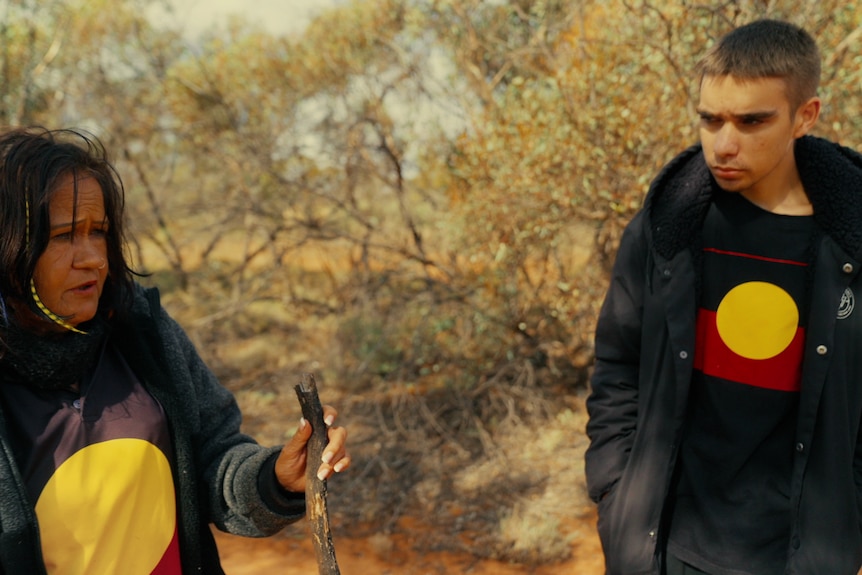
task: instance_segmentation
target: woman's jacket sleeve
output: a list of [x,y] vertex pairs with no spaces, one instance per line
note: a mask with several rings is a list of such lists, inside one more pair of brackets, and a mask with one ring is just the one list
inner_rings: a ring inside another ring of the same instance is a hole
[[209,520],[222,530],[243,536],[261,536],[270,535],[303,516],[305,509],[304,495],[298,494],[292,497],[277,486],[272,463],[281,449],[277,447],[266,448],[259,445],[250,437],[240,432],[241,414],[233,394],[221,384],[199,356],[193,344],[179,325],[162,310],[160,321],[163,341],[185,364],[178,367],[191,382],[194,403],[186,406],[185,415],[192,420],[184,422],[194,430],[192,437],[193,453],[202,497],[208,504]]

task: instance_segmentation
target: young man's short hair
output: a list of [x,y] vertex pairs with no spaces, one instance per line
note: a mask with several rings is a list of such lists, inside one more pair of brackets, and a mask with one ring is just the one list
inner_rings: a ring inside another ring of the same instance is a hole
[[754,79],[772,77],[784,79],[787,86],[787,97],[794,112],[806,101],[817,95],[821,70],[820,54],[815,41],[804,29],[784,21],[765,19],[752,22],[735,29],[726,35],[707,51],[696,67],[701,82],[706,76],[733,76],[740,79]]

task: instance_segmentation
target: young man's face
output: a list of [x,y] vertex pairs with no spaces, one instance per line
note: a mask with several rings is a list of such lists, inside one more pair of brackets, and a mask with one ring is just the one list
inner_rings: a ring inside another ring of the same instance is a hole
[[742,193],[753,200],[787,193],[787,188],[798,182],[794,152],[794,142],[811,128],[819,115],[820,101],[815,97],[804,104],[794,113],[788,100],[785,81],[779,78],[739,79],[732,76],[705,76],[702,82],[698,113],[700,117],[700,136],[706,161],[719,186],[725,190]]

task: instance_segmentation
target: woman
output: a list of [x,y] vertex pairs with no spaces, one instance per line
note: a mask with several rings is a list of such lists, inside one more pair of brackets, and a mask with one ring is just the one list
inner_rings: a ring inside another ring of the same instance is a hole
[[[307,441],[312,430],[305,420],[284,448],[263,448],[239,431],[240,413],[232,395],[215,380],[183,331],[160,306],[158,291],[137,286],[124,255],[123,186],[97,140],[75,131],[14,130],[0,136],[0,573],[29,573],[223,574],[209,524],[232,533],[254,537],[272,534],[303,516]],[[330,407],[325,408],[329,440],[317,473],[323,479],[350,466],[345,429],[331,426],[336,414]]]

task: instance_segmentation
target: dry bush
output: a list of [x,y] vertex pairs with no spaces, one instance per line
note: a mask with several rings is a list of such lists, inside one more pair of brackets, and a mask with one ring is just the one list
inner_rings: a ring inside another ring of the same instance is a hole
[[[584,432],[583,384],[567,388],[547,384],[553,379],[547,366],[538,368],[529,360],[516,360],[470,389],[435,380],[410,384],[402,382],[356,389],[353,383],[328,374],[318,360],[339,323],[317,324],[313,341],[302,328],[291,332],[273,318],[269,333],[247,331],[259,311],[252,305],[239,321],[217,321],[218,327],[204,322],[189,330],[193,338],[208,342],[200,348],[225,384],[234,391],[244,415],[244,430],[268,445],[282,442],[292,433],[301,414],[293,388],[303,371],[316,372],[322,400],[338,407],[340,423],[349,427],[353,464],[350,471],[333,479],[329,492],[333,528],[339,537],[373,537],[382,542],[391,534],[421,532],[414,540],[418,551],[464,551],[480,557],[534,564],[554,562],[567,558],[577,533],[571,525],[589,509],[584,490],[583,468]],[[217,346],[214,332],[234,334]],[[167,305],[179,305],[175,294],[166,294]]]
[[424,536],[416,540],[423,550],[458,550],[489,558],[536,564],[562,560],[572,551],[569,523],[588,509],[583,487],[584,413],[581,399],[575,393],[561,401],[560,391],[541,386],[532,364],[518,361],[472,390],[447,387],[415,393],[392,392],[344,398],[344,416],[350,419],[355,469],[331,493],[338,528],[347,536],[396,533],[417,528],[408,518],[418,518]]

